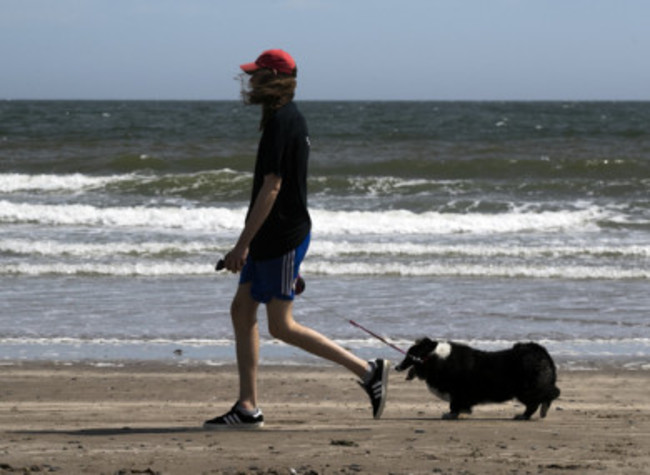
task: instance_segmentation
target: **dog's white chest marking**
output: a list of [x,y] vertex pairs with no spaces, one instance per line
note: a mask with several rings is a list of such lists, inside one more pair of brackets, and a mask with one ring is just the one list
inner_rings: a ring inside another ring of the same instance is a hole
[[[439,342],[436,347],[429,355],[429,357],[436,357],[441,360],[445,360],[451,354],[452,348],[451,344],[447,342]],[[440,391],[435,388],[431,386],[427,385],[430,392],[442,400],[449,402],[450,400],[450,394]]]
[[431,356],[435,355],[436,356],[440,359],[444,360],[445,359],[449,356],[452,350],[452,349],[451,345],[447,342],[439,342],[436,347],[431,353]]

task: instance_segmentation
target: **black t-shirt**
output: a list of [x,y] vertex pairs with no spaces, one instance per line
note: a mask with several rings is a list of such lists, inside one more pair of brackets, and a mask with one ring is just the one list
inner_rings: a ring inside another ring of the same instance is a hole
[[290,102],[275,112],[266,125],[260,140],[255,167],[253,189],[248,215],[263,183],[264,176],[272,173],[282,178],[281,188],[271,212],[251,243],[250,254],[254,260],[263,260],[281,256],[301,244],[311,230],[311,220],[307,208],[307,174],[309,150],[309,139],[306,121],[294,103]]

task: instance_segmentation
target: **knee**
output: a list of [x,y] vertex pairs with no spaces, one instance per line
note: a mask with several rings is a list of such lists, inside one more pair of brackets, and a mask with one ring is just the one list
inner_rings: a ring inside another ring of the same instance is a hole
[[273,322],[269,321],[268,329],[271,336],[274,338],[288,343],[291,339],[292,331],[290,325],[286,322]]
[[239,316],[243,314],[243,309],[244,307],[242,303],[236,299],[232,299],[234,300],[231,303],[230,310],[230,314],[233,321],[237,320]]
[[230,313],[233,327],[238,328],[249,328],[253,326],[257,323],[256,312],[243,302],[235,298],[231,304]]

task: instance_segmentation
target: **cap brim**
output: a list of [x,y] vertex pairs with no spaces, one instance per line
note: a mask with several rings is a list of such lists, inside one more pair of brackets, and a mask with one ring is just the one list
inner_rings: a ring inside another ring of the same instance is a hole
[[261,68],[254,62],[250,63],[248,63],[240,65],[240,67],[244,72],[248,73],[252,73],[256,71]]

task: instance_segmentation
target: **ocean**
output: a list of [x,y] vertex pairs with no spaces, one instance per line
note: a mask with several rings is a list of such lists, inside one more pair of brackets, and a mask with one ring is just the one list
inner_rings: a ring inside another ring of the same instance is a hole
[[[400,359],[402,355],[348,322],[355,321],[405,350],[419,336],[462,341],[487,350],[506,348],[517,341],[535,340],[545,345],[562,368],[650,369],[650,102],[297,102],[310,127],[309,203],[313,221],[312,245],[302,268],[307,290],[295,300],[295,317],[363,357]],[[238,277],[214,270],[215,262],[232,247],[241,229],[248,203],[259,132],[259,109],[236,102],[0,101],[0,365],[30,360],[114,365],[130,361],[157,361],[175,364],[223,364],[235,362],[229,307]],[[261,364],[323,364],[322,360],[269,338],[263,309],[260,310]]]

